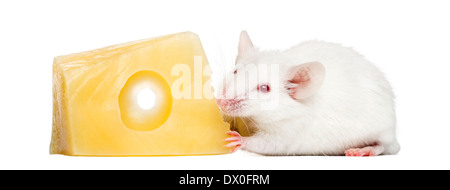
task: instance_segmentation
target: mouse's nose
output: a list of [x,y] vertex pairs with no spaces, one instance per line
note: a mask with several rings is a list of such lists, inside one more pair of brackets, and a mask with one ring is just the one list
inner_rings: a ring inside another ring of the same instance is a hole
[[244,100],[241,99],[216,99],[216,102],[218,106],[222,108],[226,108],[232,106],[236,106]]
[[216,102],[219,107],[222,107],[226,105],[226,100],[224,99],[216,99]]

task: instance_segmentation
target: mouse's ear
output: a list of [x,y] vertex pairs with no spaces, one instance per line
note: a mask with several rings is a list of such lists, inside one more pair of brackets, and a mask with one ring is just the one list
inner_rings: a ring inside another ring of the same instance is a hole
[[249,37],[247,32],[246,31],[242,31],[240,35],[240,38],[238,48],[238,56],[240,56],[244,54],[247,51],[251,49],[253,49],[253,45]]
[[292,67],[289,71],[288,76],[287,87],[290,96],[294,99],[302,99],[307,98],[315,93],[321,86],[325,78],[325,67],[321,63],[317,62],[311,62]]

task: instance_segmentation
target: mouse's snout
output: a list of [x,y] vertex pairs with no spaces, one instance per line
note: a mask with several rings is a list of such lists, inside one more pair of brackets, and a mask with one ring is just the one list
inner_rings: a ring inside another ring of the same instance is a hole
[[242,99],[216,99],[216,103],[221,107],[237,106],[235,105],[239,104],[244,100]]
[[223,107],[221,106],[224,104],[224,100],[222,99],[216,99],[216,103],[219,107]]
[[238,99],[235,98],[231,99],[216,99],[216,102],[219,107],[224,111],[227,112],[231,112],[236,110],[240,108],[243,101],[243,99]]

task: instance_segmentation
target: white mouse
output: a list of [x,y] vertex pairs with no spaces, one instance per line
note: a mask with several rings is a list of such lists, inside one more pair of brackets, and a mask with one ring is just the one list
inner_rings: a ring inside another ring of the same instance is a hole
[[[236,61],[236,69],[228,73],[217,89],[218,93],[216,101],[223,113],[229,117],[243,121],[245,125],[227,133],[232,136],[226,139],[228,147],[234,147],[233,151],[240,149],[264,155],[335,155],[358,156],[374,156],[384,154],[394,154],[398,152],[400,147],[396,137],[396,121],[394,105],[394,96],[389,83],[380,70],[358,53],[351,49],[337,44],[318,41],[307,41],[283,51],[262,51],[254,47],[247,33],[243,31],[240,36]],[[257,73],[257,80],[252,80],[250,73]],[[270,69],[258,69],[262,64]],[[246,136],[239,135],[246,132]]]

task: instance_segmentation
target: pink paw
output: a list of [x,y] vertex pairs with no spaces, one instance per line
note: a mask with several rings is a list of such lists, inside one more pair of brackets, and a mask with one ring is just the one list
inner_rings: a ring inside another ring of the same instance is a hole
[[242,145],[242,139],[241,135],[238,132],[234,131],[228,131],[227,134],[233,137],[230,137],[225,139],[226,142],[230,142],[226,145],[224,146],[228,147],[234,147],[232,151],[233,152],[237,151]]
[[375,154],[374,149],[371,147],[366,147],[364,148],[355,148],[349,149],[345,151],[345,156],[374,156]]

